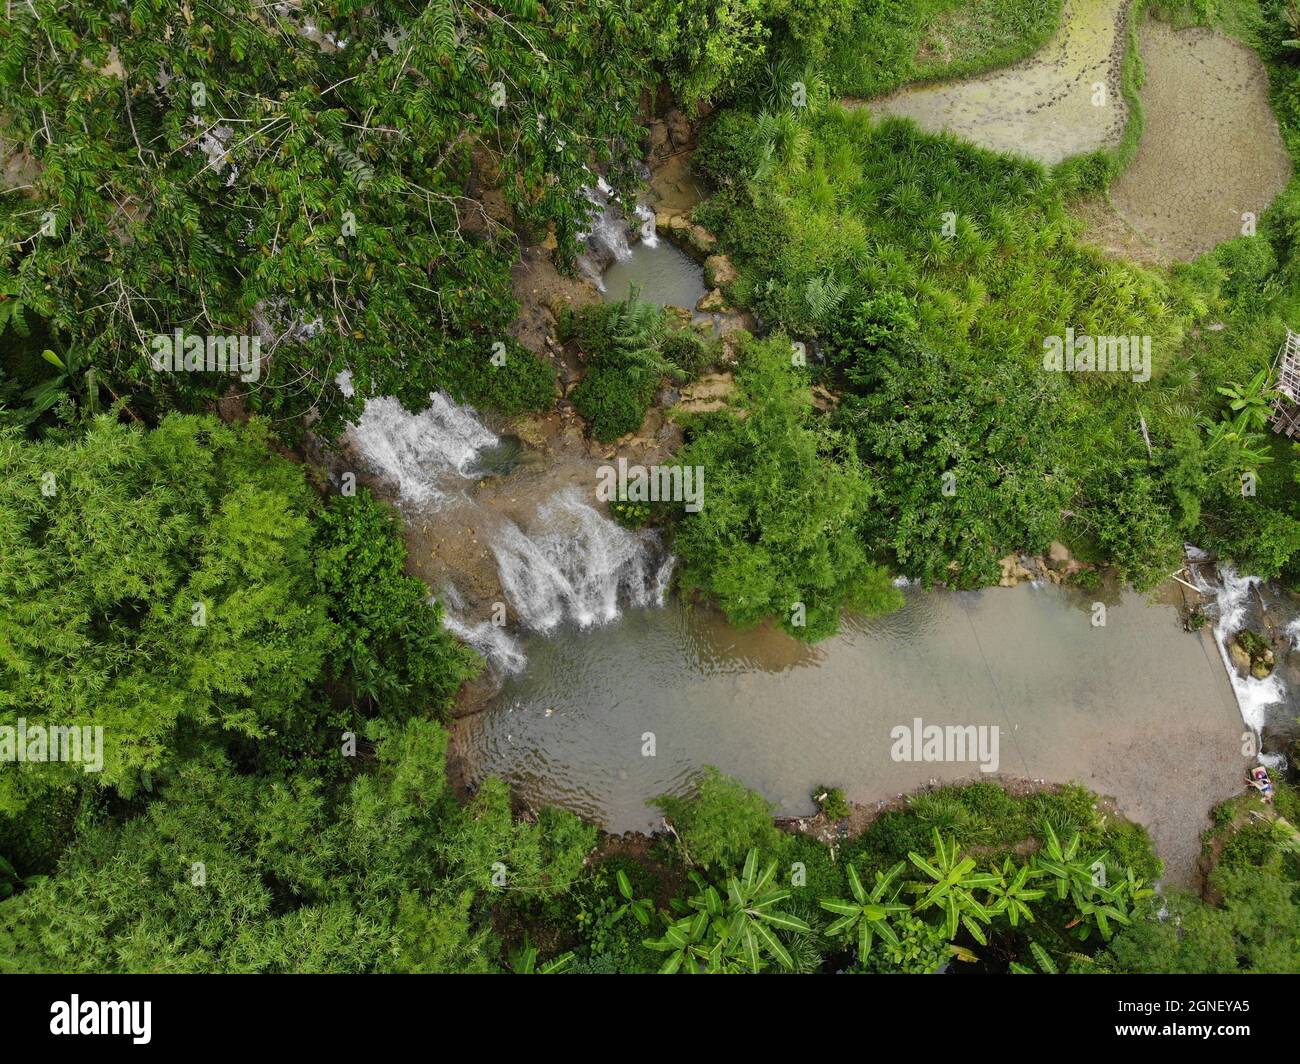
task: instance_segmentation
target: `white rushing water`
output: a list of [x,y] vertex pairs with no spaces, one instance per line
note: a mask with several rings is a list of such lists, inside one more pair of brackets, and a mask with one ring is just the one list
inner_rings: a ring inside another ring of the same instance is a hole
[[[545,633],[567,620],[584,629],[618,619],[623,606],[663,606],[674,559],[664,551],[656,533],[629,531],[587,504],[575,488],[560,491],[538,507],[526,534],[515,523],[484,514],[485,520],[500,522],[489,543],[496,558],[503,595],[521,625]],[[392,396],[369,398],[358,421],[347,429],[352,444],[371,469],[397,487],[400,505],[424,512],[461,505],[479,505],[452,487],[456,481],[479,476],[483,452],[500,444],[499,438],[479,421],[473,409],[456,403],[442,392],[431,394],[428,408],[413,414]],[[441,595],[445,627],[483,654],[501,673],[519,673],[528,662],[520,640],[501,623],[505,618],[473,619],[455,585],[447,584]],[[352,395],[352,378],[345,372],[337,381],[345,394]]]
[[1252,607],[1251,599],[1261,581],[1258,576],[1240,576],[1228,566],[1220,566],[1219,571],[1220,582],[1217,586],[1209,583],[1194,569],[1195,580],[1200,590],[1213,604],[1217,616],[1212,632],[1244,721],[1257,735],[1261,734],[1267,719],[1268,708],[1285,701],[1286,693],[1280,677],[1275,673],[1263,679],[1240,675],[1232,663],[1228,650],[1229,643],[1233,636],[1244,627]]
[[347,430],[358,452],[375,471],[396,485],[402,502],[422,507],[442,505],[448,497],[447,483],[474,477],[479,453],[500,443],[497,436],[481,424],[472,408],[458,404],[443,392],[431,393],[429,406],[421,413],[411,413],[394,397],[380,396],[367,400],[359,421]]
[[571,488],[558,493],[538,508],[533,530],[527,534],[508,521],[492,545],[497,560],[503,590],[521,621],[531,629],[546,633],[567,620],[584,628],[617,620],[622,602],[636,606],[662,606],[674,559],[665,555],[654,532],[630,532],[596,511]]
[[[586,231],[578,235],[585,244],[585,251],[579,256],[578,265],[582,272],[602,292],[606,290],[604,273],[612,263],[626,261],[632,254],[631,231],[618,198],[613,189],[600,177],[596,185],[583,190],[590,204]],[[634,208],[640,242],[646,247],[653,248],[658,246],[654,211],[646,205],[639,204]]]

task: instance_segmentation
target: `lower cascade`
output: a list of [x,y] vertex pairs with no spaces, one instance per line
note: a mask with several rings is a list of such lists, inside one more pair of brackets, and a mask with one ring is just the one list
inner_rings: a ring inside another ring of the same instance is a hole
[[508,521],[491,546],[497,558],[502,587],[512,609],[526,627],[546,633],[567,620],[584,628],[618,619],[621,600],[635,607],[662,606],[674,559],[665,553],[655,532],[629,532],[584,502],[576,490],[568,487],[537,508],[534,531],[527,534]]
[[1288,697],[1280,677],[1275,674],[1262,679],[1249,675],[1242,676],[1234,666],[1228,648],[1233,637],[1257,611],[1252,600],[1262,582],[1258,576],[1240,575],[1229,566],[1219,566],[1219,585],[1211,584],[1193,568],[1197,585],[1205,597],[1215,604],[1217,614],[1213,629],[1214,638],[1244,721],[1257,735],[1261,735],[1268,720],[1269,707],[1284,703]]

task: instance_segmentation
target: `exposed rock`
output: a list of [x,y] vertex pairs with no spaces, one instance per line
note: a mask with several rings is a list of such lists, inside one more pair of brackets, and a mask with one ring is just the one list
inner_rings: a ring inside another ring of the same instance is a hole
[[692,143],[693,135],[691,123],[680,110],[671,109],[666,116],[666,125],[668,137],[674,147],[679,149],[687,147]]
[[1228,644],[1227,648],[1230,660],[1235,669],[1243,676],[1249,673],[1251,668],[1251,661],[1250,656],[1246,651],[1234,638]]
[[837,407],[840,401],[839,397],[828,389],[820,385],[814,385],[811,389],[813,407],[820,412],[826,412]]
[[1023,564],[1019,555],[1013,554],[999,560],[1002,576],[999,582],[999,586],[1006,587],[1013,587],[1025,581],[1034,579],[1035,574]]
[[1258,679],[1263,679],[1270,675],[1275,665],[1275,655],[1267,640],[1261,635],[1249,629],[1243,629],[1234,635],[1229,643],[1228,648],[1230,658],[1239,671],[1249,674]]
[[716,236],[700,225],[692,224],[687,232],[687,238],[691,246],[699,253],[707,255],[712,254],[718,243]]
[[730,372],[707,374],[682,388],[679,401],[672,410],[688,413],[705,413],[722,409],[726,404],[726,400],[735,390],[734,376]]
[[712,288],[719,288],[732,283],[739,278],[738,272],[726,254],[709,255],[704,264],[705,283]]
[[702,312],[723,312],[727,309],[725,300],[719,288],[714,288],[699,299],[695,309]]

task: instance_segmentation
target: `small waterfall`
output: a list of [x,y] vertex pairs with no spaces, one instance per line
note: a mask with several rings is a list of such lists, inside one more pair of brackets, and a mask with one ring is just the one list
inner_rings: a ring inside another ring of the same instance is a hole
[[484,621],[471,625],[454,616],[448,611],[444,611],[443,623],[445,628],[483,655],[488,662],[502,673],[513,674],[520,673],[528,662],[520,642],[505,629],[489,621]]
[[[588,187],[583,190],[591,205],[588,217],[587,230],[578,237],[587,245],[577,262],[584,275],[596,285],[601,292],[605,291],[603,275],[612,263],[626,260],[632,256],[631,230],[614,190],[601,177],[595,187]],[[654,212],[648,205],[638,204],[633,211],[639,222],[637,229],[641,243],[650,248],[658,246]]]
[[431,604],[440,601],[443,612],[443,626],[449,631],[483,655],[490,665],[505,674],[514,674],[522,671],[528,661],[519,641],[501,626],[489,621],[470,623],[458,616],[466,607],[465,601],[454,584],[446,584],[441,597],[432,595],[428,598]]
[[650,207],[644,204],[637,204],[634,211],[636,217],[642,220],[639,229],[641,236],[641,243],[648,248],[658,247],[659,242],[656,229],[655,213]]
[[[480,452],[499,444],[498,437],[481,424],[471,407],[456,404],[444,391],[430,394],[430,404],[422,413],[412,414],[394,397],[381,396],[368,399],[360,419],[347,433],[359,453],[375,471],[396,484],[402,501],[419,506],[438,505],[448,496],[439,486],[450,478],[468,479],[476,475],[476,465]],[[339,381],[346,393],[351,384]]]
[[527,627],[544,633],[569,620],[584,628],[614,621],[620,614],[620,601],[636,606],[662,605],[671,575],[673,558],[663,556],[657,535],[650,532],[633,533],[605,517],[583,501],[575,489],[566,488],[538,508],[534,532],[527,534],[508,521],[492,546],[497,559],[502,587],[514,610]]
[[1217,617],[1212,631],[1245,723],[1259,735],[1267,721],[1267,709],[1286,700],[1285,688],[1276,672],[1262,680],[1249,675],[1242,677],[1232,663],[1228,650],[1230,639],[1244,627],[1248,616],[1252,611],[1251,594],[1262,581],[1256,576],[1240,576],[1228,566],[1221,566],[1219,570],[1220,582],[1218,586],[1209,583],[1193,568],[1196,583],[1201,593],[1216,604]]

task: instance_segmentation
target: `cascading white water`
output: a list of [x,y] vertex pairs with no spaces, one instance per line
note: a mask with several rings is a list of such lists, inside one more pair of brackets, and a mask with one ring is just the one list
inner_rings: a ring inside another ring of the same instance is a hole
[[459,405],[443,392],[431,393],[429,406],[417,415],[407,411],[397,399],[386,395],[368,399],[358,423],[349,426],[348,434],[360,455],[379,473],[396,484],[402,501],[419,506],[440,505],[448,496],[442,488],[450,478],[471,478],[480,452],[499,443],[499,438],[480,423],[471,407]]
[[[632,254],[629,225],[613,189],[602,178],[598,178],[596,185],[583,190],[591,205],[586,230],[578,236],[586,245],[578,260],[579,267],[586,277],[601,291],[605,291],[604,272],[614,262],[626,261]],[[646,205],[638,204],[633,211],[639,222],[637,229],[640,241],[646,247],[653,248],[658,246],[654,211]]]
[[662,606],[674,559],[663,556],[658,537],[653,532],[631,532],[600,514],[570,488],[559,492],[538,509],[533,532],[527,534],[508,521],[492,545],[497,560],[503,590],[524,625],[545,633],[568,619],[583,628],[612,621],[619,617],[621,601],[636,606]]
[[1267,717],[1267,708],[1285,701],[1285,690],[1281,680],[1275,673],[1261,680],[1249,675],[1242,677],[1232,663],[1228,650],[1229,641],[1244,626],[1250,605],[1251,591],[1261,583],[1259,576],[1240,576],[1229,567],[1221,566],[1219,570],[1220,583],[1216,586],[1206,581],[1193,569],[1198,590],[1216,605],[1217,618],[1213,628],[1213,634],[1245,723],[1258,734],[1262,733]]
[[[458,615],[465,610],[465,601],[454,584],[447,584],[444,588],[440,601],[443,611],[443,626],[463,641],[478,651],[501,673],[512,674],[522,671],[528,661],[519,641],[501,626],[489,620],[471,624]],[[429,599],[431,604],[440,599],[432,594]]]
[[503,628],[488,620],[471,625],[454,616],[449,612],[444,612],[443,623],[444,627],[484,656],[490,664],[503,673],[514,674],[521,672],[528,663],[520,641]]

